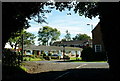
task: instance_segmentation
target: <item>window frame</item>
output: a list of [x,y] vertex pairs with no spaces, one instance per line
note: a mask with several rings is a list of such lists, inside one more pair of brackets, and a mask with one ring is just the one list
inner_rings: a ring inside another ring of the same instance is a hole
[[96,44],[95,47],[95,52],[102,52],[102,45],[98,44]]

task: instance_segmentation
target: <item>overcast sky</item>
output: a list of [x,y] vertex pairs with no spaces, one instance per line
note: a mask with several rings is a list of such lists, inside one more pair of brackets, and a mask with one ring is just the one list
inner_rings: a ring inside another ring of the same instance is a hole
[[[99,21],[98,16],[96,18],[92,18],[92,20],[88,18],[86,18],[83,16],[79,16],[79,15],[74,13],[74,11],[68,11],[67,10],[62,12],[54,10],[53,9],[51,13],[47,13],[45,16],[47,17],[46,22],[47,20],[48,24],[42,23],[44,24],[39,24],[35,22],[33,21],[35,20],[31,20],[29,21],[31,26],[31,28],[30,26],[27,30],[27,32],[30,32],[36,35],[36,37],[39,29],[40,28],[43,26],[49,26],[53,28],[57,28],[61,33],[60,39],[64,38],[64,37],[66,33],[65,31],[68,30],[69,33],[70,31],[71,37],[73,37],[77,34],[81,33],[82,34],[86,34],[90,36],[92,35],[91,33],[91,24],[92,26],[93,24],[93,28],[97,25]],[[35,44],[38,45],[37,40],[36,38]],[[69,13],[71,13],[71,15],[67,15],[67,13],[71,12]],[[90,25],[86,25],[89,24],[90,24]]]

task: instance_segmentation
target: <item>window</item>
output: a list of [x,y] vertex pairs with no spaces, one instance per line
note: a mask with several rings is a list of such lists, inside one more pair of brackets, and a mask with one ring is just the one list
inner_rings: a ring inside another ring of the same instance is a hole
[[102,52],[102,46],[100,45],[95,45],[95,52]]

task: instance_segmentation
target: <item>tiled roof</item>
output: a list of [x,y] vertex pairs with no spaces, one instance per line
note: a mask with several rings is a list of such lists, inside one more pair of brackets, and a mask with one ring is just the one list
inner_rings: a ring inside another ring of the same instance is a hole
[[[63,50],[64,48],[64,47],[52,46],[40,46],[30,45],[28,46],[24,46],[24,50],[44,50],[48,51],[57,50]],[[65,51],[66,50],[78,50],[82,51],[82,48],[70,47],[65,47]]]
[[56,42],[52,45],[58,45],[56,44],[65,45],[72,45],[79,44],[83,44],[87,42],[89,40],[80,40],[82,41],[78,40],[73,40],[75,41],[62,41],[64,42],[60,41]]

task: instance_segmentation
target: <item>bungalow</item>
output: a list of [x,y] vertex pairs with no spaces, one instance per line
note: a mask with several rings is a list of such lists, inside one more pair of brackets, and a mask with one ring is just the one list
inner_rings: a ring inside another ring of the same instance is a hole
[[28,46],[24,46],[24,51],[25,55],[28,49],[32,54],[37,54],[38,55],[42,54],[43,50],[46,54],[49,52],[50,52],[63,55],[63,51],[65,51],[65,54],[71,57],[72,55],[73,57],[72,52],[75,52],[75,55],[79,54],[80,57],[80,53],[82,50],[82,48],[70,47],[65,47],[51,46],[38,46],[34,45],[30,45]]
[[77,47],[82,48],[86,46],[90,46],[91,48],[92,44],[92,41],[90,40],[74,40],[70,41],[60,41],[54,42],[52,46],[59,46],[72,47]]

